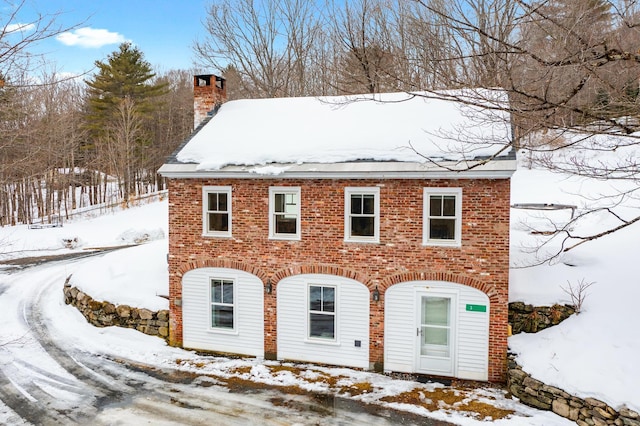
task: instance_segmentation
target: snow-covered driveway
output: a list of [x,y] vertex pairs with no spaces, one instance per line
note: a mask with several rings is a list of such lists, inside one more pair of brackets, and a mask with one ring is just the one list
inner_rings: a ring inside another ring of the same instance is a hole
[[[102,334],[106,345],[117,345],[112,333],[83,324],[84,320],[62,301],[62,286],[69,273],[88,259],[49,263],[0,276],[0,424],[66,425],[71,424],[204,424],[213,421],[219,425],[250,424],[280,425],[285,424],[368,424],[372,425],[407,424],[447,424],[409,413],[402,413],[350,400],[329,397],[315,398],[311,395],[286,395],[276,390],[231,390],[211,376],[192,374],[128,359],[101,350],[93,338],[87,338],[87,333]],[[142,344],[148,346],[151,355],[154,351],[153,338],[139,335]],[[114,332],[128,335],[126,341],[131,342],[132,329]]]

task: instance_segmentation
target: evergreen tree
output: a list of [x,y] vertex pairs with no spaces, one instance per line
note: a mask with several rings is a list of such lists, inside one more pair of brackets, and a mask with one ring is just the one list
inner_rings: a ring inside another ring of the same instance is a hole
[[115,174],[119,181],[125,200],[135,192],[135,181],[142,178],[145,153],[145,147],[150,146],[152,137],[148,121],[152,120],[153,112],[160,106],[154,100],[167,92],[166,84],[154,82],[155,74],[139,49],[126,42],[120,45],[118,50],[110,54],[105,62],[99,61],[94,62],[99,71],[92,79],[86,82],[88,86],[88,102],[87,125],[91,135],[91,145],[86,148],[93,153],[96,165],[104,167],[106,172]]

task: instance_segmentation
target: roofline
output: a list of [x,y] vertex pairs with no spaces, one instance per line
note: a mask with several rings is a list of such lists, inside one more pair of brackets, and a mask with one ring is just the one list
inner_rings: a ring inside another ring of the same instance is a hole
[[228,166],[218,170],[197,170],[197,164],[173,163],[166,163],[158,171],[163,177],[181,179],[195,179],[199,178],[210,179],[509,179],[516,170],[516,160],[496,160],[481,164],[477,162],[471,162],[463,164],[435,165],[420,163],[396,162],[365,162],[345,163],[276,165],[284,170],[280,173],[260,173],[260,169],[266,166]]

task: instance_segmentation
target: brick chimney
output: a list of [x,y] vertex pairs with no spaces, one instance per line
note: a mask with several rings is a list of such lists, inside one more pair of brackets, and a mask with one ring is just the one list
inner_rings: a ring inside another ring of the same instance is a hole
[[215,107],[225,102],[227,98],[226,91],[226,83],[224,78],[211,74],[204,75],[194,75],[194,129],[200,124]]

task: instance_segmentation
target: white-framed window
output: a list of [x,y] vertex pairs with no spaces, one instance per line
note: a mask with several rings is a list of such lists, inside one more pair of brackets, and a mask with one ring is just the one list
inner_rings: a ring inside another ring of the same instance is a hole
[[235,330],[235,313],[234,280],[230,279],[216,278],[210,278],[210,294],[211,316],[211,328],[215,330],[231,331]]
[[428,245],[461,246],[462,204],[462,188],[424,188],[424,196],[423,219],[424,223],[423,238],[423,244]]
[[379,243],[380,212],[380,200],[379,202],[380,191],[380,187],[347,187],[345,190],[345,241],[356,242],[370,242]]
[[333,286],[317,284],[310,284],[308,287],[308,337],[311,339],[321,339],[327,341],[336,341],[337,320],[336,313],[337,288]]
[[232,190],[230,186],[205,186],[203,189],[203,235],[207,236],[222,237],[231,237],[232,225],[232,205],[231,198]]
[[301,235],[301,221],[300,217],[301,207],[300,187],[269,187],[269,238],[274,239],[278,239],[299,240]]

